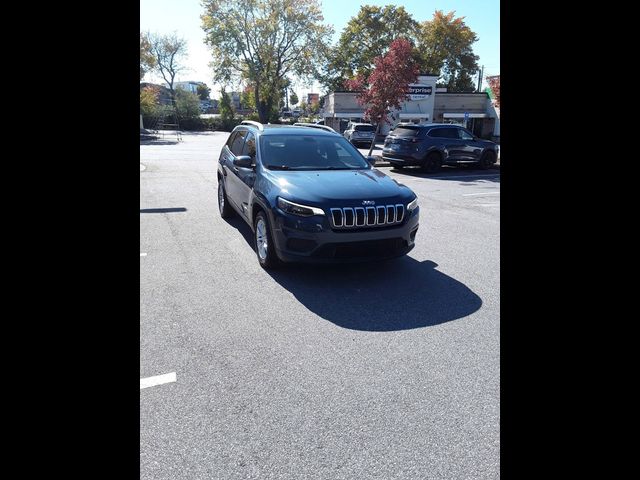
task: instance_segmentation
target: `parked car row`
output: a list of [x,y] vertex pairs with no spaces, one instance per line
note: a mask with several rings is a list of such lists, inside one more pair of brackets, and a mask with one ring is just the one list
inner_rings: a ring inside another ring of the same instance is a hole
[[458,125],[434,123],[433,124],[403,125],[397,127],[386,136],[382,152],[382,158],[396,168],[402,168],[406,166],[418,166],[427,172],[435,172],[443,165],[477,164],[480,168],[487,169],[496,163],[499,151],[499,146],[493,142],[479,138],[466,129]]
[[[496,163],[500,147],[492,141],[480,139],[468,130],[458,125],[437,123],[425,124],[400,123],[386,136],[382,152],[382,158],[393,166],[399,169],[409,166],[417,166],[428,172],[435,172],[443,165],[477,164],[481,168],[489,168]],[[368,147],[374,139],[376,127],[370,124],[353,122],[349,122],[343,136],[355,146]]]

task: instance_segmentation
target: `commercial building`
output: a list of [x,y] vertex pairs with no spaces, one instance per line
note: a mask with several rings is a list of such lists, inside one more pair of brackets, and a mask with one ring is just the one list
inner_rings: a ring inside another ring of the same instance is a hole
[[[442,91],[447,89],[436,89],[437,75],[422,74],[418,78],[418,83],[409,85],[409,99],[401,105],[400,109],[391,113],[389,117],[391,124],[383,124],[380,134],[385,135],[400,122],[421,123],[456,123],[464,126],[481,138],[494,139],[499,139],[499,116],[486,92],[472,93],[457,93]],[[344,131],[349,121],[366,122],[364,115],[365,107],[359,104],[357,100],[357,92],[341,92],[337,91],[326,95],[322,114],[325,124],[340,132]]]

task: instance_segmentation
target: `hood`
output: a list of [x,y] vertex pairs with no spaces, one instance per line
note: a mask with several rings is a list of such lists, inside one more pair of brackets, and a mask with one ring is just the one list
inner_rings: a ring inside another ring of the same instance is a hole
[[307,202],[319,206],[329,204],[337,200],[344,206],[362,206],[362,200],[372,200],[379,204],[384,204],[390,202],[410,201],[415,196],[409,188],[400,184],[390,177],[375,169],[361,170],[309,171],[266,171],[273,185],[280,188],[279,195],[289,200],[302,203]]

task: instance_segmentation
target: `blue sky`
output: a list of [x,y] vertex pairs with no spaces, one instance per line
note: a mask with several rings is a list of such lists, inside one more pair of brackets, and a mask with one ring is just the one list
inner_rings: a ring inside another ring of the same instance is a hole
[[[321,0],[324,23],[332,24],[335,30],[334,43],[336,42],[350,18],[356,15],[362,5],[375,5],[379,6],[392,5],[403,6],[418,21],[430,20],[435,10],[451,11],[455,10],[457,16],[464,16],[466,24],[474,31],[479,39],[473,46],[475,53],[480,56],[479,64],[485,66],[485,76],[500,74],[500,0],[400,0]],[[188,40],[189,57],[185,63],[189,70],[179,77],[178,81],[187,80],[203,81],[214,88],[211,97],[218,98],[217,87],[213,85],[209,68],[210,54],[203,42],[204,36],[200,19],[203,10],[199,0],[140,0],[140,30],[161,33],[170,33],[174,32]],[[301,98],[311,91],[321,93],[318,84],[308,85],[300,83],[293,87]],[[160,81],[156,78],[145,77],[145,80]]]

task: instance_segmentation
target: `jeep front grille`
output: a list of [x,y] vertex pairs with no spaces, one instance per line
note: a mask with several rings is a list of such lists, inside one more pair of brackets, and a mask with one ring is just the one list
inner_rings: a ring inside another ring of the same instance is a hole
[[404,205],[399,204],[394,205],[359,207],[331,208],[331,219],[332,227],[343,229],[361,227],[368,227],[385,226],[402,223],[404,216]]

